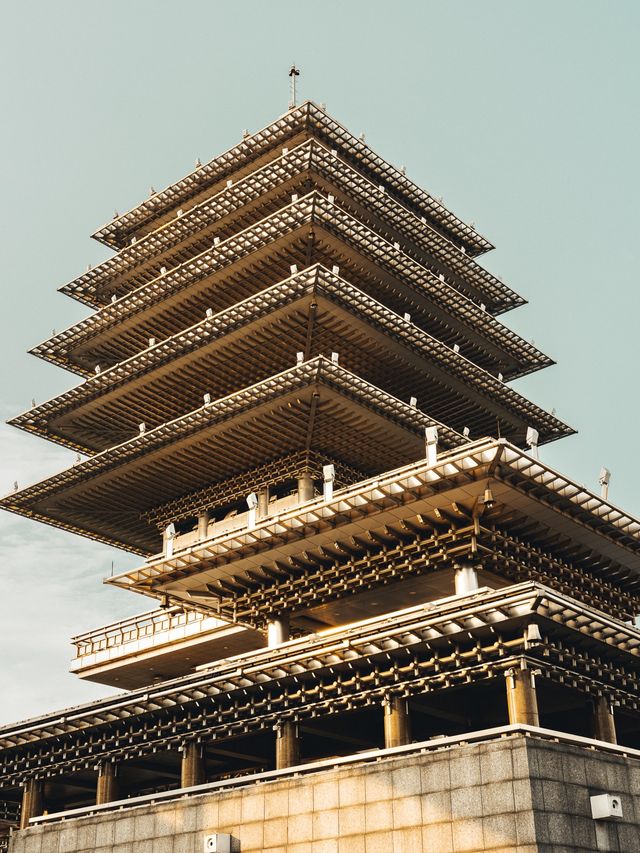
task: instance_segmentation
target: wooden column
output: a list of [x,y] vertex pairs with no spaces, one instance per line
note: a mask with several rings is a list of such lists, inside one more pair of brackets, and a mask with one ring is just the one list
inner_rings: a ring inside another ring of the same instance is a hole
[[514,724],[521,723],[535,726],[539,726],[539,718],[537,698],[534,677],[530,670],[522,669],[512,669],[506,675],[506,686],[509,723]]
[[184,788],[202,784],[206,781],[205,764],[201,745],[193,741],[184,743],[183,747],[181,767],[181,787]]
[[269,514],[269,503],[270,497],[269,492],[269,488],[267,487],[258,490],[257,495],[258,500],[257,515],[259,519],[266,518]]
[[209,512],[205,511],[198,515],[198,539],[202,540],[207,538],[208,529],[210,518]]
[[309,473],[303,473],[298,478],[298,500],[300,504],[314,500],[314,481]]
[[25,783],[23,791],[20,825],[20,829],[28,828],[30,819],[44,813],[44,784],[41,780],[31,779]]
[[617,743],[617,736],[614,715],[610,704],[608,700],[605,696],[598,696],[593,701],[593,738],[615,744]]
[[282,613],[267,622],[267,644],[269,648],[276,647],[286,642],[290,639],[290,620],[288,614]]
[[405,745],[411,742],[410,721],[408,709],[408,704],[406,699],[395,697],[387,697],[384,702],[384,736],[385,748],[388,748]]
[[277,725],[276,730],[276,769],[282,769],[288,767],[297,765],[300,760],[300,742],[297,723],[287,721]]
[[96,804],[99,805],[108,803],[119,799],[120,794],[118,781],[116,773],[116,766],[111,762],[104,761],[100,764],[98,770],[98,776],[96,790]]

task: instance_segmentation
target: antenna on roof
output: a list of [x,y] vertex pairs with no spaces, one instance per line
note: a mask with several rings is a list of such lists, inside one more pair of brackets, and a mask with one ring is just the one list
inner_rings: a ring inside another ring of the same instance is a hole
[[296,104],[296,79],[300,74],[300,70],[296,68],[294,63],[289,70],[289,74],[291,85],[291,96],[289,105],[289,109],[295,108]]

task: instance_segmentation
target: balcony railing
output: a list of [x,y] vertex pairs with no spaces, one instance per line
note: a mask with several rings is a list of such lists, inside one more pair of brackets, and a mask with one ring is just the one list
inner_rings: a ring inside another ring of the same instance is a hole
[[156,610],[140,614],[110,625],[95,629],[72,638],[71,642],[76,648],[76,659],[115,649],[122,651],[123,646],[144,641],[152,641],[162,634],[169,636],[180,631],[186,636],[199,634],[204,630],[211,630],[226,623],[196,611],[184,611],[172,608],[167,610]]

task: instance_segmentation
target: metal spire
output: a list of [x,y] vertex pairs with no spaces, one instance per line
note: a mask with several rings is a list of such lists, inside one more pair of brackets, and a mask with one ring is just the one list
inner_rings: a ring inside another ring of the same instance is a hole
[[289,70],[289,75],[291,82],[291,97],[289,105],[289,109],[293,109],[296,105],[296,78],[300,75],[300,71],[296,67],[294,63]]

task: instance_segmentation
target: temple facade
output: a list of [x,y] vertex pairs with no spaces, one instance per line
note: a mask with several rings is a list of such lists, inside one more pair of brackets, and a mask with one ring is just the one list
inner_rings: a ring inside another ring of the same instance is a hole
[[605,490],[594,494],[546,465],[540,448],[574,430],[515,391],[508,382],[552,364],[551,359],[505,326],[499,317],[525,301],[477,261],[492,245],[313,103],[307,101],[94,233],[115,254],[61,289],[91,309],[90,316],[34,348],[33,353],[78,375],[78,385],[10,422],[78,453],[72,468],[1,499],[2,508],[139,555],[137,566],[106,581],[150,599],[147,612],[74,637],[72,672],[118,690],[115,696],[0,728],[0,844],[14,853],[173,851],[463,851],[640,850],[640,630],[640,523],[609,503]]

